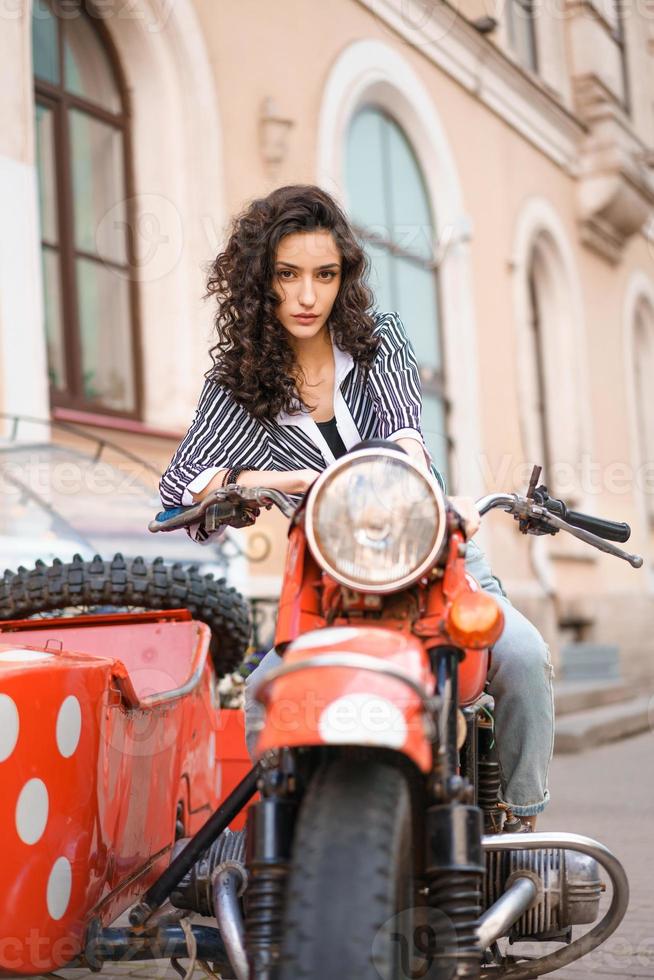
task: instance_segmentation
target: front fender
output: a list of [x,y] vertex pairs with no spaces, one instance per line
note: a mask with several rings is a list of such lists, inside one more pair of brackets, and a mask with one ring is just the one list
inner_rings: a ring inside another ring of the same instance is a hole
[[261,679],[254,694],[266,707],[266,714],[256,747],[257,757],[271,748],[328,745],[376,746],[398,751],[410,758],[422,772],[430,771],[432,760],[427,702],[434,694],[434,679],[427,654],[419,639],[408,633],[368,626],[325,628],[305,633],[291,644],[285,654],[282,666]]

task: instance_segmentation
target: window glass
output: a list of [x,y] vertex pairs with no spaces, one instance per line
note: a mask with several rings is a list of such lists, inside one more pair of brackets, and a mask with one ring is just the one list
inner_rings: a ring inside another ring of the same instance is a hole
[[[126,224],[122,158],[122,135],[119,130],[78,110],[70,110],[70,128],[74,210],[75,245],[77,249],[120,264],[126,264]],[[112,220],[104,220],[110,210]]]
[[428,200],[420,173],[413,153],[402,131],[389,120],[385,120],[386,152],[388,156],[390,176],[389,185],[390,209],[393,220],[393,241],[405,251],[419,255],[428,261],[432,258],[433,251],[432,240],[432,220],[429,211]]
[[54,112],[49,108],[37,104],[35,117],[37,170],[38,174],[39,208],[41,227],[41,236],[43,240],[53,245],[58,244],[57,207],[55,165],[54,126]]
[[42,266],[44,310],[47,356],[49,382],[52,388],[61,391],[65,390],[67,383],[65,365],[61,297],[61,274],[59,254],[57,250],[43,245],[42,252]]
[[365,227],[378,237],[388,238],[389,220],[383,171],[382,134],[383,119],[378,111],[369,109],[359,112],[353,121],[349,130],[346,175],[350,203],[349,214],[354,222]]
[[76,274],[81,346],[83,393],[86,400],[101,403],[112,410],[133,411],[135,406],[132,365],[133,361],[130,320],[128,281],[100,262],[81,258],[76,260]]
[[440,397],[423,391],[422,431],[425,441],[433,458],[433,463],[438,471],[442,473],[447,483],[449,466],[448,461],[449,452],[444,401]]
[[397,307],[393,285],[393,263],[391,254],[382,246],[367,243],[366,252],[370,260],[371,266],[369,284],[375,296],[377,308],[383,312],[394,311]]
[[531,0],[508,0],[506,7],[507,22],[509,42],[518,59],[523,66],[535,71],[537,67],[535,43],[533,11]]
[[401,257],[395,257],[393,262],[397,291],[397,308],[406,324],[410,324],[410,334],[419,364],[435,369],[441,368],[438,332],[438,324],[435,277],[433,271],[420,266],[415,261]]
[[33,0],[32,15],[32,50],[34,75],[53,84],[59,84],[58,23],[45,0]]
[[65,87],[68,91],[93,103],[111,112],[118,113],[121,108],[121,99],[108,56],[98,40],[97,34],[89,21],[81,16],[66,21],[64,49],[64,73]]

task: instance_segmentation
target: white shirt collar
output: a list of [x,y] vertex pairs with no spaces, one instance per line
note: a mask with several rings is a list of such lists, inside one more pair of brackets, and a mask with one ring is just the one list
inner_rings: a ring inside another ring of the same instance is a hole
[[[354,367],[354,360],[351,354],[339,348],[333,338],[333,334],[330,329],[335,370],[334,381],[334,401],[335,407],[340,391],[340,385]],[[315,425],[310,414],[305,408],[298,413],[292,414],[282,410],[276,417],[277,423],[281,425],[295,425],[311,432],[311,427],[307,427],[305,419]]]

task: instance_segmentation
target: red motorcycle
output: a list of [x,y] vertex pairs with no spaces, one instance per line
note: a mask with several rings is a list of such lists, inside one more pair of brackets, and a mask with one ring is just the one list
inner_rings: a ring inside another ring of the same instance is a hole
[[[465,571],[465,531],[434,476],[421,470],[392,443],[371,442],[353,450],[324,470],[299,505],[277,490],[230,487],[217,491],[198,505],[158,515],[150,530],[170,530],[203,520],[208,529],[253,523],[262,507],[278,506],[291,522],[275,641],[283,665],[263,676],[255,693],[267,710],[257,741],[257,764],[134,907],[129,918],[136,932],[153,928],[167,899],[177,908],[214,915],[234,974],[239,980],[434,977],[536,977],[562,967],[594,949],[615,930],[627,908],[628,884],[620,862],[601,843],[570,833],[521,833],[521,822],[498,806],[499,775],[493,742],[491,698],[484,694],[490,650],[503,631],[500,605]],[[608,542],[628,540],[630,527],[571,511],[537,484],[540,470],[535,467],[527,494],[492,494],[476,502],[482,515],[499,508],[513,515],[523,533],[568,533],[639,568],[643,561]],[[587,934],[572,940],[572,926],[594,923],[599,916],[602,867],[613,887],[609,910]],[[534,958],[509,949],[518,941],[562,944]],[[246,834],[222,833],[258,790],[259,800],[249,806]]]

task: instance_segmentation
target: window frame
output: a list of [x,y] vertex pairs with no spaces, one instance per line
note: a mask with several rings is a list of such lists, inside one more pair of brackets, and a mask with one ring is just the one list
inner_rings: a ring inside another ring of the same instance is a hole
[[[391,239],[374,233],[356,222],[352,222],[352,227],[359,240],[384,250],[394,257],[403,258],[432,273],[435,279],[436,325],[440,368],[433,369],[418,360],[418,364],[422,393],[438,398],[442,402],[445,427],[444,437],[446,450],[447,481],[451,481],[454,443],[450,430],[449,419],[451,412],[451,400],[448,396],[445,372],[445,356],[443,332],[441,328],[442,321],[442,309],[441,292],[438,274],[439,262],[431,261],[399,245]],[[437,228],[430,199],[420,165],[410,140],[400,122],[383,106],[372,102],[360,105],[350,121],[348,132],[358,114],[365,110],[371,110],[379,114],[386,122],[398,128],[409,148],[422,183],[422,188],[429,211],[432,232]],[[388,157],[386,154],[381,165],[385,172],[388,166]]]
[[[507,0],[506,29],[506,38],[510,49],[519,65],[527,71],[538,74],[539,70],[539,62],[534,7],[533,0]],[[516,36],[515,25],[515,16],[526,17],[528,25],[528,37],[531,54],[531,60],[523,61],[520,49],[514,41]],[[520,8],[516,13],[516,8]]]
[[622,100],[620,100],[622,108],[627,115],[631,116],[631,87],[629,73],[628,53],[627,48],[623,7],[624,0],[614,0],[615,20],[616,25],[611,36],[619,51],[623,89],[623,95]]
[[[126,229],[135,227],[133,155],[131,133],[132,110],[127,87],[118,54],[102,19],[88,0],[79,0],[79,15],[89,19],[97,41],[109,61],[120,99],[121,109],[116,114],[65,89],[65,32],[69,16],[62,16],[56,0],[43,0],[57,21],[59,85],[54,84],[32,73],[35,111],[39,104],[53,112],[53,143],[58,239],[63,357],[66,375],[64,391],[50,385],[50,402],[52,414],[56,414],[57,409],[69,409],[137,421],[143,418],[143,365],[137,282],[130,270],[137,268],[133,236],[125,232],[126,264],[122,265],[78,249],[75,245],[72,172],[72,157],[70,147],[70,111],[78,110],[90,118],[109,125],[122,134],[122,175],[125,192]],[[127,271],[129,326],[132,354],[131,369],[135,404],[131,410],[110,408],[99,401],[87,398],[83,395],[82,350],[75,263],[77,257],[89,259],[106,268],[120,268]],[[44,239],[40,237],[40,248],[48,247]]]
[[[648,354],[650,349],[654,358],[654,308],[648,296],[641,294],[634,307],[632,328],[633,334],[633,349],[631,369],[634,387],[635,418],[636,428],[636,442],[638,457],[638,464],[641,468],[650,464],[649,453],[654,451],[654,442],[651,438],[650,423],[648,416],[646,399],[642,397],[644,385],[643,380],[645,373],[642,366],[643,354]],[[647,526],[650,533],[654,530],[654,504],[645,490],[643,494]]]

